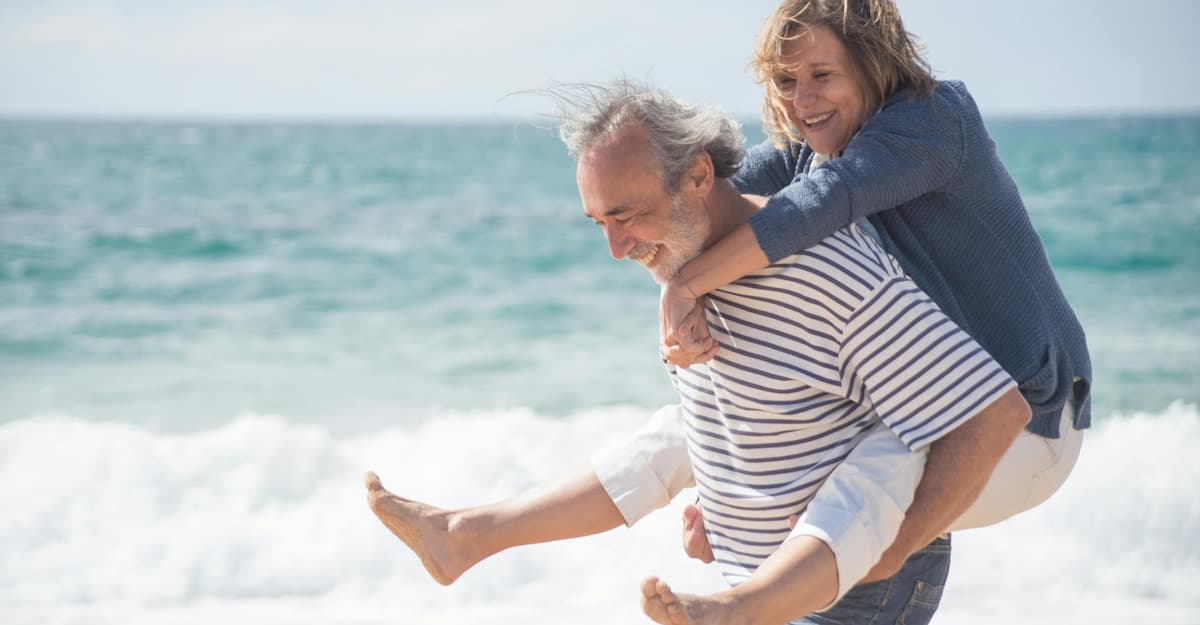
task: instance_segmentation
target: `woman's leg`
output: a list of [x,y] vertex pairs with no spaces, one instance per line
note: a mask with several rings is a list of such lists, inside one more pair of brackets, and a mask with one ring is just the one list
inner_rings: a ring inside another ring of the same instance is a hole
[[980,495],[967,511],[951,524],[948,531],[958,531],[992,525],[1039,505],[1048,499],[1067,480],[1079,456],[1084,432],[1073,428],[1074,407],[1069,401],[1062,411],[1060,422],[1060,439],[1048,439],[1023,430],[1001,460]]
[[706,596],[675,594],[665,582],[657,578],[648,578],[642,585],[642,603],[644,612],[655,621],[664,625],[724,625],[781,624],[833,604],[838,589],[836,560],[833,553],[823,541],[810,536],[801,536],[787,541],[766,560],[749,579],[735,588]]
[[388,529],[416,553],[431,576],[440,584],[448,585],[476,563],[507,548],[597,534],[624,524],[624,519],[592,470],[585,468],[563,480],[527,494],[488,505],[458,510],[445,510],[397,496],[386,490],[377,475],[368,472],[366,479],[370,507]]
[[926,452],[913,453],[883,424],[874,426],[824,482],[787,539],[745,582],[730,590],[708,596],[676,595],[665,582],[653,577],[643,582],[643,609],[653,620],[670,625],[729,625],[741,623],[782,623],[831,606],[862,578],[894,540],[923,473]]

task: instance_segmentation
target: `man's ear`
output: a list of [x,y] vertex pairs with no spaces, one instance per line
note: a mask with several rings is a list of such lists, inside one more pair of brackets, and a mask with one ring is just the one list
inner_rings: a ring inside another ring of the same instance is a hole
[[685,190],[697,197],[706,197],[712,189],[715,179],[715,171],[710,155],[703,151],[694,158],[685,176]]

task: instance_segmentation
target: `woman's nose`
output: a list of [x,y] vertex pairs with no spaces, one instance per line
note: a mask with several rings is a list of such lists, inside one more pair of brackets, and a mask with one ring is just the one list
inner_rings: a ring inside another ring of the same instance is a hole
[[792,96],[792,103],[797,109],[801,109],[813,103],[816,98],[816,91],[809,85],[801,83],[797,80]]

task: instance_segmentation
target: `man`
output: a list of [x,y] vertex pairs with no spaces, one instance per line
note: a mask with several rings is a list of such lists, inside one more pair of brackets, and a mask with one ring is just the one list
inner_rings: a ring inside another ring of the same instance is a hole
[[[597,457],[593,471],[571,477],[541,493],[472,509],[445,511],[389,494],[373,474],[367,475],[371,506],[382,521],[414,550],[437,581],[449,584],[474,563],[511,546],[592,534],[634,521],[696,479],[718,563],[736,589],[710,597],[677,596],[660,580],[646,580],[642,601],[648,615],[662,623],[782,622],[824,607],[850,593],[820,617],[826,622],[895,622],[904,612],[908,623],[929,619],[948,568],[949,540],[931,541],[969,506],[1028,417],[1028,408],[1002,370],[930,303],[866,234],[852,229],[712,296],[708,321],[722,343],[722,355],[707,366],[671,372],[683,406],[664,409],[631,445]],[[640,261],[660,282],[758,208],[728,182],[740,159],[742,139],[734,123],[710,111],[692,108],[660,93],[620,84],[583,101],[583,109],[564,123],[562,136],[578,159],[577,179],[586,214],[604,229],[613,257]],[[854,585],[897,534],[891,557],[904,563],[892,583]],[[916,495],[922,514],[903,518],[923,466],[926,474]],[[642,441],[659,438],[651,455],[638,455]],[[790,531],[787,518],[803,510],[804,518]],[[938,493],[937,501],[921,501],[922,492]],[[687,447],[693,466],[678,461]],[[928,467],[922,453],[932,446]]]

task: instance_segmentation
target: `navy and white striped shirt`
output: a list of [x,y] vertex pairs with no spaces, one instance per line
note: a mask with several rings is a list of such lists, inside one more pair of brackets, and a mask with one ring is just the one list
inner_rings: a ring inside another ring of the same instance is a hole
[[811,247],[707,295],[709,329],[722,348],[709,364],[670,370],[685,413],[688,448],[714,554],[730,584],[743,582],[789,535],[788,517],[802,512],[818,488],[866,430],[882,421],[910,448],[917,451],[964,422],[1015,385],[985,351],[940,311],[868,234],[851,225]]

